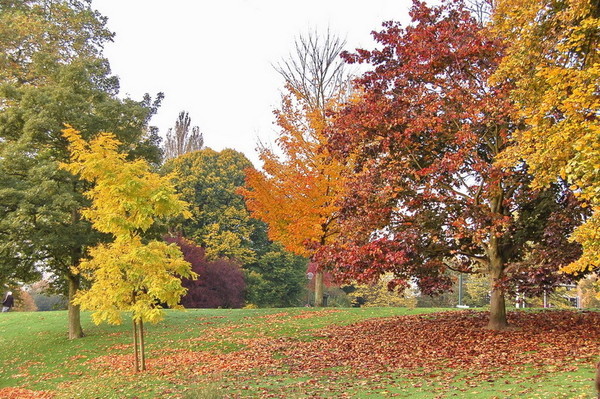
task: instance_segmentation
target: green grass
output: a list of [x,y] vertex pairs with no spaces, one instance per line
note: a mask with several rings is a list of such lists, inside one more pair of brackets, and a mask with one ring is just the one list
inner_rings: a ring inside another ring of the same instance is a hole
[[216,370],[202,374],[183,368],[172,367],[162,375],[160,364],[166,354],[182,352],[219,354],[234,353],[245,348],[254,340],[292,339],[298,341],[327,339],[317,334],[318,329],[334,325],[346,325],[367,319],[439,311],[435,309],[374,308],[336,309],[332,312],[303,308],[288,309],[202,310],[168,311],[166,319],[158,325],[147,325],[147,355],[149,362],[156,361],[153,371],[137,374],[117,368],[93,367],[89,362],[107,355],[114,356],[116,362],[131,352],[131,327],[128,319],[121,326],[93,325],[87,312],[81,316],[86,338],[71,341],[66,339],[66,312],[0,313],[0,388],[18,387],[39,391],[52,391],[56,398],[176,398],[269,397],[301,398],[310,397],[340,397],[340,392],[356,398],[400,397],[405,398],[592,398],[594,394],[591,387],[592,371],[584,364],[573,371],[549,374],[539,379],[531,378],[537,370],[524,368],[516,375],[505,375],[493,381],[481,381],[473,387],[469,382],[474,376],[460,371],[451,379],[428,378],[426,374],[419,378],[404,370],[377,375],[372,378],[356,378],[352,369],[333,368],[318,375],[279,374],[259,375],[257,370],[227,371]]

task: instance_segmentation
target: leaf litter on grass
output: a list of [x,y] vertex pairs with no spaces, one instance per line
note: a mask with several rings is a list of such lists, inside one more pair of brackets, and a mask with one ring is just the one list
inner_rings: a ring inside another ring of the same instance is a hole
[[55,396],[52,392],[46,391],[35,391],[22,388],[6,387],[8,388],[0,388],[0,398],[5,399],[51,399]]
[[[600,338],[600,313],[567,311],[509,312],[509,321],[516,329],[499,332],[486,329],[488,314],[484,312],[466,311],[456,311],[433,314],[372,319],[345,326],[332,326],[307,332],[317,339],[307,341],[298,336],[273,338],[264,336],[253,337],[246,331],[227,328],[204,338],[210,340],[219,339],[235,343],[242,349],[231,351],[178,349],[164,348],[152,352],[148,362],[148,372],[172,382],[195,381],[201,376],[222,375],[238,376],[228,383],[229,389],[246,390],[258,380],[271,381],[276,386],[286,379],[302,379],[310,375],[313,390],[345,390],[352,386],[356,389],[356,381],[368,381],[371,388],[383,391],[399,377],[414,381],[414,388],[421,388],[426,380],[429,388],[438,391],[453,389],[457,392],[468,392],[486,384],[507,381],[513,384],[542,379],[549,375],[575,371],[583,362],[592,363],[598,353]],[[88,364],[102,372],[131,372],[132,354],[120,355],[109,355],[90,360]],[[280,324],[281,320],[275,317],[265,317],[262,321],[267,324]],[[467,372],[470,381],[457,384],[457,380]],[[262,387],[260,397],[268,397],[269,387]],[[394,372],[396,377],[385,377]]]

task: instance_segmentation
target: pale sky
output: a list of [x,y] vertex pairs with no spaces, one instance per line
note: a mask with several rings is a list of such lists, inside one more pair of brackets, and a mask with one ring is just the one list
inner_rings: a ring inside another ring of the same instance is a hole
[[225,148],[232,148],[244,153],[257,167],[261,167],[255,150],[258,139],[266,143],[272,143],[276,137],[277,128],[274,124],[273,110],[279,106],[283,80],[272,66],[289,56],[293,50],[295,38],[311,31],[324,32],[328,29],[334,34],[347,40],[347,49],[363,48],[371,49],[375,46],[370,31],[380,31],[382,21],[393,20],[407,23],[411,0],[306,0],[298,1],[276,0],[93,0],[92,6],[108,18],[108,28],[116,34],[115,41],[106,47],[105,54],[109,59],[113,73],[120,77],[121,93],[139,100],[146,91],[154,96],[158,92],[164,92],[165,100],[151,124],[157,126],[164,138],[169,127],[173,126],[180,110],[188,111],[194,126],[199,126],[204,136],[205,145],[219,151]]

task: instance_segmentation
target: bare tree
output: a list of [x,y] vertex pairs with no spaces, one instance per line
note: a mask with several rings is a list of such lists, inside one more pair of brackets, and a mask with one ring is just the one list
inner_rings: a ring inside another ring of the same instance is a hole
[[339,57],[345,46],[346,41],[332,34],[328,29],[325,35],[319,36],[317,32],[312,32],[306,35],[298,37],[295,41],[295,54],[292,54],[275,67],[285,80],[287,85],[301,96],[311,110],[320,110],[324,112],[329,101],[333,99],[340,99],[347,93],[350,86],[350,80],[346,70],[347,64]]
[[174,128],[169,128],[166,138],[165,147],[165,159],[171,159],[187,153],[202,149],[204,143],[203,136],[198,126],[191,127],[191,119],[187,111],[181,111],[176,122]]

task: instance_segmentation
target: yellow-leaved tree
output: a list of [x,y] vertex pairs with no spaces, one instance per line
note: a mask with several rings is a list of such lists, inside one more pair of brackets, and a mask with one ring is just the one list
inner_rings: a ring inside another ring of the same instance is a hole
[[523,123],[514,136],[517,145],[508,147],[504,160],[507,166],[524,159],[535,178],[532,184],[538,188],[546,185],[560,177],[569,183],[575,194],[592,208],[592,216],[574,232],[572,238],[583,245],[583,254],[579,260],[562,269],[570,273],[582,273],[600,268],[600,53],[600,6],[598,0],[499,0],[493,15],[492,31],[508,44],[506,54],[494,79],[510,79],[515,85],[512,95]]
[[113,324],[121,324],[123,311],[130,313],[133,320],[135,359],[135,371],[145,370],[143,322],[158,322],[164,316],[160,303],[175,309],[186,289],[182,287],[180,277],[194,278],[195,274],[176,245],[154,240],[145,241],[142,234],[153,225],[157,218],[187,214],[187,204],[179,198],[168,176],[161,176],[152,172],[147,162],[143,160],[129,161],[118,149],[121,144],[112,133],[102,133],[89,142],[84,141],[78,131],[70,127],[62,131],[69,142],[70,163],[61,165],[67,170],[93,185],[85,194],[91,201],[91,206],[81,212],[98,231],[112,235],[115,240],[90,249],[87,259],[81,262],[74,272],[83,274],[92,281],[91,288],[77,293],[74,302],[86,310],[93,310],[92,319],[97,325],[103,321]]

